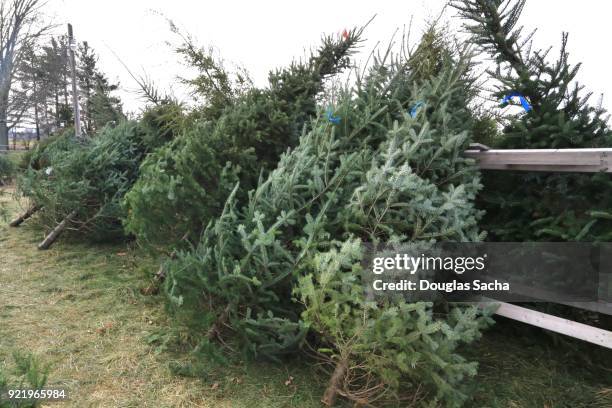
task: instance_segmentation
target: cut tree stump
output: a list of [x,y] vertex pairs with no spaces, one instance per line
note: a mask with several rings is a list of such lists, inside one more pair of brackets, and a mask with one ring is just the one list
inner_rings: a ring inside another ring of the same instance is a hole
[[[164,282],[166,276],[163,263],[162,264],[155,275],[153,280],[150,285],[145,288],[141,288],[141,294],[148,296],[153,295],[157,295],[159,292],[161,284]],[[170,253],[169,258],[172,259],[176,259],[177,255],[177,250],[175,249]],[[181,241],[185,241],[189,237],[187,232],[181,239]]]
[[30,208],[24,213],[12,221],[9,225],[11,227],[17,227],[21,225],[21,224],[32,216],[42,208],[42,206],[34,206]]
[[[142,288],[141,291],[142,294],[148,296],[153,295],[157,295],[159,292],[161,284],[164,282],[166,276],[163,263],[161,264],[158,270],[154,276],[153,281],[146,288]],[[177,255],[176,249],[169,255],[169,259],[175,259]]]
[[338,394],[342,388],[342,384],[345,378],[348,368],[348,362],[345,360],[341,360],[337,364],[327,387],[321,400],[324,405],[330,407],[334,405]]
[[226,324],[229,318],[230,310],[230,303],[225,308],[223,312],[212,325],[207,332],[206,337],[208,339],[212,339],[219,336],[222,326]]
[[162,263],[159,268],[157,272],[154,276],[153,280],[146,288],[141,288],[140,292],[145,296],[158,295],[161,285],[165,279],[165,271]]
[[67,226],[70,221],[76,216],[77,212],[76,210],[72,212],[57,225],[38,246],[38,250],[45,250],[49,248],[55,241]]

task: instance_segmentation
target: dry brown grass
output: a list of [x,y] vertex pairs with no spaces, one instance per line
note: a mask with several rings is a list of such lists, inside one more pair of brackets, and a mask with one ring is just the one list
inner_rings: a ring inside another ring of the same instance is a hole
[[207,402],[205,385],[198,380],[174,377],[143,339],[146,334],[164,324],[164,317],[159,305],[135,295],[136,279],[140,278],[133,270],[135,259],[130,253],[124,257],[95,249],[69,248],[60,244],[46,253],[36,250],[37,234],[27,228],[9,230],[2,226],[0,235],[0,356],[5,358],[14,350],[27,350],[51,365],[50,384],[68,389],[71,400],[61,406],[88,407],[138,407],[142,406],[167,407],[219,406]]
[[[313,395],[312,405],[301,397],[282,389],[285,374],[277,369],[267,371],[270,377],[263,380],[256,375],[249,380],[236,380],[236,370],[221,372],[211,369],[212,376],[206,379],[181,377],[173,374],[168,363],[184,358],[158,352],[145,340],[153,333],[165,330],[169,325],[160,298],[142,296],[138,290],[145,283],[141,269],[155,266],[126,245],[98,246],[59,242],[50,251],[40,252],[35,247],[43,233],[26,226],[10,229],[0,222],[0,363],[8,360],[14,350],[31,352],[43,362],[50,364],[49,385],[68,389],[71,400],[52,407],[213,407],[261,406],[316,406],[317,395]],[[243,367],[238,370],[245,379],[251,377],[252,369]]]
[[[189,353],[168,347],[160,351],[160,342],[151,342],[152,337],[166,338],[174,333],[160,297],[144,297],[138,289],[146,285],[143,270],[157,270],[153,262],[126,245],[95,246],[61,240],[48,252],[40,252],[35,248],[44,233],[26,225],[18,229],[8,229],[0,220],[0,367],[16,351],[32,352],[43,362],[51,365],[49,385],[68,389],[71,398],[68,402],[48,404],[52,407],[277,407],[317,407],[327,378],[316,373],[307,362],[291,361],[286,365],[236,362],[231,367],[220,367],[202,360],[189,360]],[[585,362],[585,344],[576,344],[570,347],[552,347],[550,338],[541,334],[536,337],[513,334],[515,326],[506,323],[486,334],[484,341],[470,347],[465,353],[480,363],[480,372],[474,383],[474,398],[466,407],[548,407],[597,408],[612,407],[612,371],[603,368],[602,350],[596,349],[595,365]],[[8,202],[12,210],[17,211],[15,202]]]

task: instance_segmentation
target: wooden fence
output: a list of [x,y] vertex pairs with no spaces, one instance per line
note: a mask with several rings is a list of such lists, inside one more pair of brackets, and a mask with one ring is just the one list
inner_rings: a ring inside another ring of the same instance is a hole
[[[489,170],[530,171],[553,172],[599,172],[612,173],[612,148],[570,149],[541,149],[503,150],[491,149],[479,144],[474,144],[465,152],[466,156],[475,159],[480,169]],[[487,303],[493,302],[499,304],[496,314],[515,320],[576,338],[612,349],[612,331],[605,330],[523,307],[490,299],[482,299]],[[586,303],[565,303],[572,306],[588,310],[592,310],[612,315],[612,303],[606,302],[590,302]]]

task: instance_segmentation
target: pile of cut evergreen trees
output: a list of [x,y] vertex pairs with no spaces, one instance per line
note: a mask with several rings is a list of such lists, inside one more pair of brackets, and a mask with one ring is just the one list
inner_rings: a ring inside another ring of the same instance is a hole
[[481,186],[474,162],[461,156],[469,144],[476,121],[469,107],[473,97],[470,56],[454,47],[433,27],[425,33],[414,54],[378,58],[354,86],[338,90],[335,103],[319,108],[318,115],[303,129],[296,146],[280,156],[280,160],[245,193],[240,180],[236,181],[217,216],[211,219],[193,248],[178,251],[163,265],[166,272],[164,288],[176,316],[201,338],[197,350],[215,353],[227,347],[252,357],[276,358],[299,351],[308,341],[331,366],[331,379],[322,401],[331,406],[339,395],[358,404],[410,399],[458,407],[467,397],[464,379],[475,374],[476,366],[459,356],[457,348],[478,338],[488,319],[474,306],[408,302],[402,299],[374,302],[367,300],[361,278],[364,242],[393,242],[480,241],[484,236],[477,225],[482,213],[473,204]]
[[[576,73],[563,46],[558,62],[548,63],[545,52],[523,51],[520,28],[515,27],[525,0],[465,0],[452,2],[466,22],[476,48],[459,48],[460,41],[432,24],[409,52],[379,54],[345,86],[337,86],[339,75],[355,66],[351,58],[362,39],[363,28],[324,38],[309,58],[270,73],[268,87],[254,87],[243,71],[230,72],[210,53],[194,45],[187,35],[178,51],[198,74],[187,81],[201,101],[192,109],[143,86],[152,104],[139,119],[108,126],[92,136],[77,140],[69,131],[41,144],[29,158],[18,188],[38,212],[36,217],[49,231],[62,224],[82,239],[133,239],[163,260],[157,278],[173,316],[197,341],[196,352],[223,358],[236,353],[242,357],[276,359],[313,349],[328,367],[329,379],[322,401],[331,407],[340,397],[362,407],[392,404],[456,407],[469,400],[468,378],[476,374],[476,364],[461,357],[460,347],[478,339],[491,321],[487,313],[474,306],[438,302],[412,302],[400,297],[370,300],[362,277],[366,243],[408,245],[446,241],[477,242],[489,235],[495,240],[609,240],[612,197],[604,187],[612,181],[606,176],[519,174],[484,176],[485,192],[475,163],[462,154],[474,140],[504,147],[609,147],[612,140],[603,109],[590,107],[577,88],[570,88]],[[521,94],[532,109],[525,113],[504,115],[500,123],[476,108],[480,95],[473,64],[474,50],[491,54],[497,66],[488,73],[498,86],[493,96],[500,101],[510,94]],[[552,199],[552,192],[572,191],[563,202]],[[580,200],[585,194],[599,198],[598,205]]]

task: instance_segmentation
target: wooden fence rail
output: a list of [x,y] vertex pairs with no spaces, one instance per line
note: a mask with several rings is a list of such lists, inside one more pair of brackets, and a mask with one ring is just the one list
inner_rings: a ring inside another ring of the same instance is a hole
[[[465,151],[465,156],[475,159],[478,167],[484,170],[490,170],[556,172],[583,172],[592,173],[597,172],[612,173],[612,148],[564,149],[492,149],[480,144],[475,144]],[[506,303],[489,300],[500,305],[497,314],[511,319],[566,335],[612,349],[612,331],[605,330],[522,307]],[[601,313],[610,313],[612,307],[610,303],[593,302]],[[578,303],[571,306],[593,310],[592,307],[583,307]]]
[[473,145],[464,153],[468,157],[474,158],[481,169],[492,170],[512,170],[558,172],[601,172],[612,173],[612,148],[572,149],[527,149],[517,150],[511,149],[505,150],[489,149],[482,145]]

